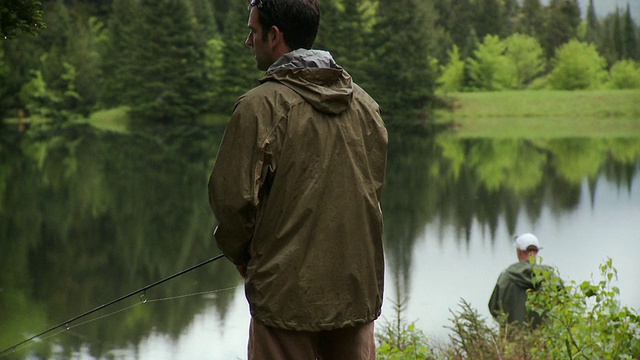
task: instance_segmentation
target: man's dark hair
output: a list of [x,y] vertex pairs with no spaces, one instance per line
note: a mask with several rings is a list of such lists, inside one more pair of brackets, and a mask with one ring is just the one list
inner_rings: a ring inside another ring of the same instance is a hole
[[283,33],[284,41],[291,50],[295,50],[300,48],[311,49],[316,37],[320,20],[320,12],[317,0],[250,0],[250,6],[254,6],[258,9],[259,18],[263,31],[263,40],[267,39],[268,33],[271,27],[275,26]]

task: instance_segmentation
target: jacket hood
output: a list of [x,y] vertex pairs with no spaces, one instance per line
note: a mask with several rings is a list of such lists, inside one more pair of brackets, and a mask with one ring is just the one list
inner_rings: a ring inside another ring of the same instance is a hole
[[509,279],[520,287],[526,289],[533,288],[532,276],[533,274],[533,268],[531,264],[527,261],[520,261],[506,269],[506,274]]
[[292,89],[319,112],[333,114],[339,114],[348,109],[353,96],[353,85],[351,76],[338,65],[328,51],[299,49],[284,55],[273,64],[265,73],[259,82],[276,81]]

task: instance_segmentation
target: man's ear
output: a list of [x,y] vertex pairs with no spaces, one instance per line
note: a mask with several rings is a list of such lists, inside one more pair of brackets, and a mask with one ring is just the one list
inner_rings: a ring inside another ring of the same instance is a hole
[[271,28],[268,35],[270,41],[273,48],[276,48],[284,46],[286,47],[286,42],[285,44],[283,34],[278,27],[274,25]]

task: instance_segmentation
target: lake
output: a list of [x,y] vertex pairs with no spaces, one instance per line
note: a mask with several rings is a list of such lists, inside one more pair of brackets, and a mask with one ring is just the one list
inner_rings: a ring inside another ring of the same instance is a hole
[[[0,139],[0,351],[51,328],[47,333],[3,355],[3,359],[245,359],[249,315],[240,277],[231,264],[222,258],[71,323],[65,321],[219,254],[210,236],[216,224],[208,207],[206,185],[223,130],[196,126],[148,129],[120,135],[80,125],[45,131],[31,129],[23,134],[2,129]],[[390,137],[387,176],[382,202],[385,219],[386,276],[384,312],[378,324],[394,320],[400,305],[403,320],[414,323],[434,341],[447,341],[451,316],[463,298],[488,319],[487,302],[499,273],[516,259],[512,239],[517,233],[534,232],[541,240],[543,262],[557,267],[565,281],[599,280],[599,266],[609,257],[617,270],[621,304],[640,310],[640,262],[634,259],[640,248],[640,138],[462,139],[445,135],[394,135]]]

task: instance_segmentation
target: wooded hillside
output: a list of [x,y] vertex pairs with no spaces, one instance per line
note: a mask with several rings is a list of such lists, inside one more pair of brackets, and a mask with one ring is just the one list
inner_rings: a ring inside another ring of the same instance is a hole
[[[210,0],[69,0],[29,1],[7,0],[0,6],[2,21],[0,28],[6,37],[0,48],[0,118],[39,115],[61,122],[103,109],[127,106],[134,120],[166,123],[187,122],[204,113],[229,113],[237,96],[255,85],[260,74],[244,41],[246,36],[247,6],[244,1]],[[321,0],[322,18],[316,48],[329,50],[340,64],[380,103],[388,123],[401,126],[421,121],[439,101],[436,90],[458,91],[542,87],[587,88],[603,82],[617,63],[623,64],[622,80],[637,74],[640,51],[638,30],[628,6],[602,18],[597,17],[592,1],[587,9],[580,9],[577,0],[550,0],[547,6],[536,0]],[[572,84],[571,69],[561,72],[562,58],[573,57],[598,79],[584,83]]]

